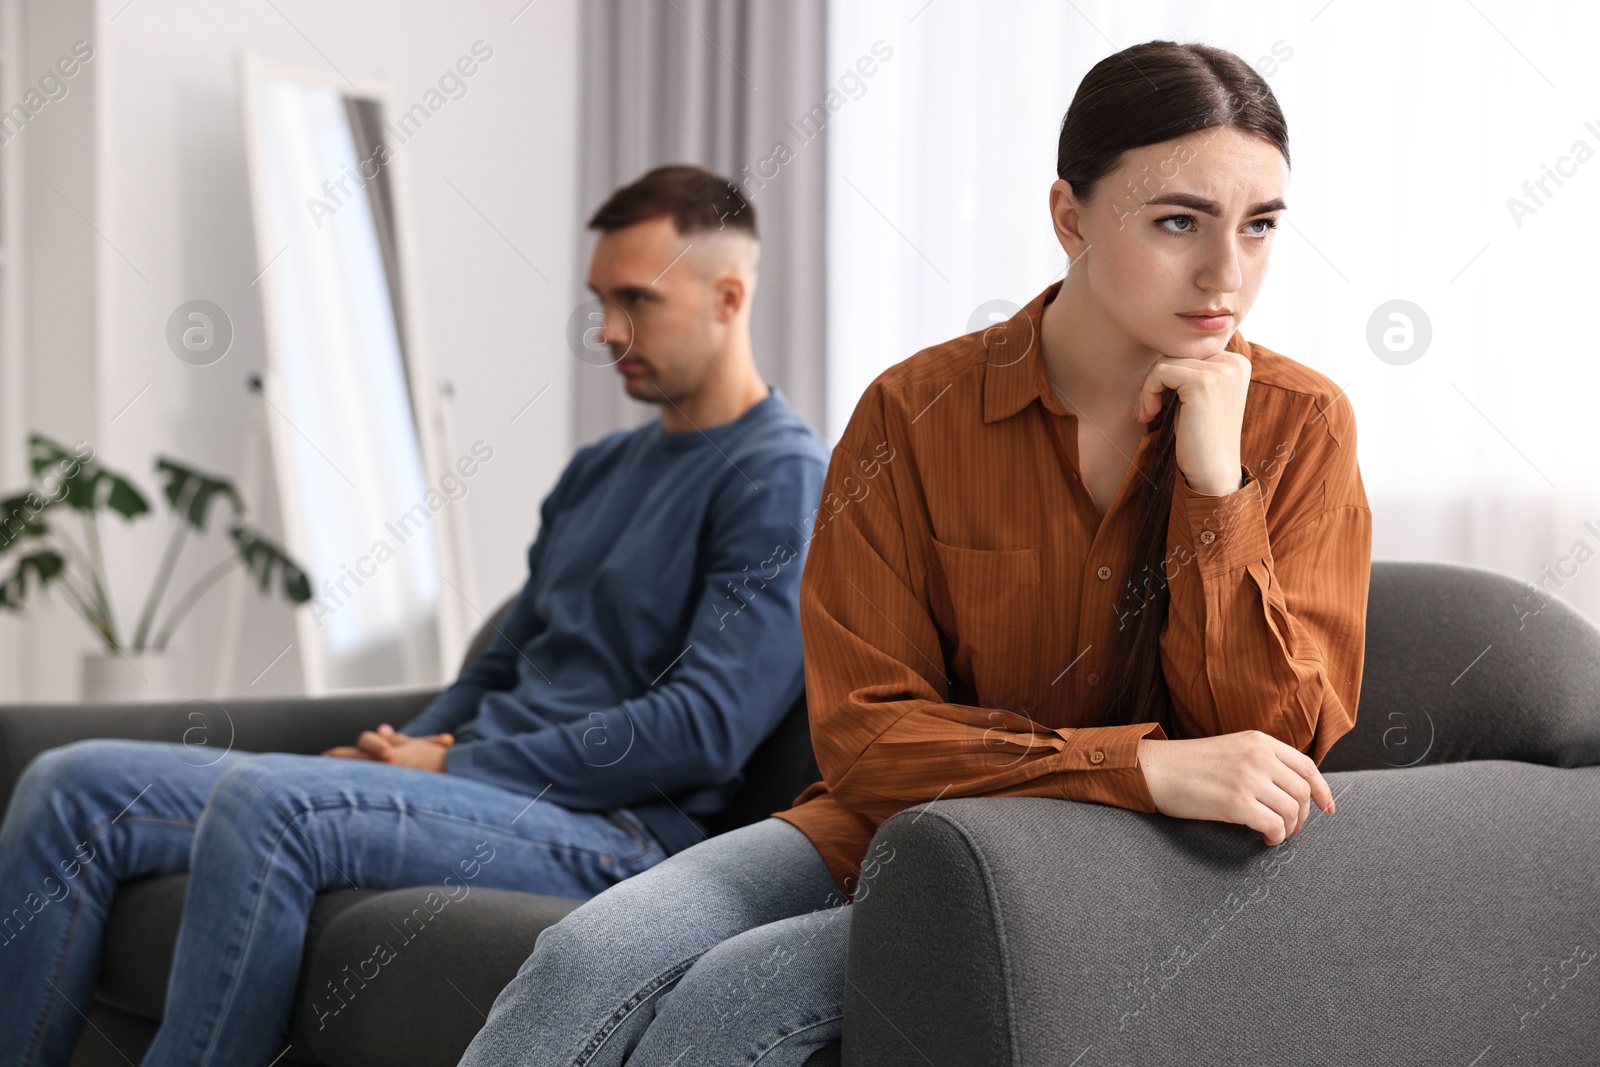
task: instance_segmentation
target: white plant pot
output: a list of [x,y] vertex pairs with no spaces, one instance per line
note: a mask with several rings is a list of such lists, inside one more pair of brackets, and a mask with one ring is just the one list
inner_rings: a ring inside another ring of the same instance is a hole
[[102,649],[82,655],[80,678],[81,699],[88,703],[160,701],[180,699],[182,693],[182,679],[177,658],[170,652],[152,653],[117,653]]

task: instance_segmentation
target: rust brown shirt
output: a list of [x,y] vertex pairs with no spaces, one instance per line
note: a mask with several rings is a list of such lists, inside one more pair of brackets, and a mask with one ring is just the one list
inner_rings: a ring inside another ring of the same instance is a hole
[[[1114,632],[1143,600],[1124,580],[1145,471],[1152,466],[1155,431],[1148,428],[1104,517],[1078,474],[1077,419],[1049,386],[1039,344],[1041,311],[1061,286],[1058,280],[1004,324],[926,349],[880,373],[862,396],[831,458],[801,584],[801,626],[812,738],[822,777],[776,815],[808,834],[848,898],[856,895],[872,833],[890,814],[937,798],[1044,795],[1156,811],[1136,754],[1140,738],[1168,738],[1157,722],[1102,728],[1096,697]],[[1358,466],[1353,406],[1328,377],[1234,333],[1227,345],[1253,363],[1241,434],[1242,488],[1224,496],[1198,495],[1177,472],[1167,533],[1168,613],[1160,635],[1161,659],[1178,728],[1189,738],[1260,729],[1320,761],[1354,722],[1361,678],[1372,522]]]

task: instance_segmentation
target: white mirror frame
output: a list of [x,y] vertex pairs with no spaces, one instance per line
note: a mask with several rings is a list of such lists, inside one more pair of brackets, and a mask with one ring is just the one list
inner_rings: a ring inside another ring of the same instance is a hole
[[[277,334],[283,293],[271,267],[279,250],[269,247],[272,239],[268,214],[260,209],[265,174],[265,136],[260,124],[261,89],[268,81],[284,79],[378,102],[387,123],[398,114],[395,95],[387,84],[346,80],[241,52],[238,60],[240,96],[256,250],[257,279],[266,334],[267,365],[262,377],[266,399],[281,412],[286,406],[280,365],[283,341]],[[386,163],[394,213],[406,373],[424,472],[429,486],[436,486],[453,467],[445,445],[452,440],[448,409],[449,384],[433,375],[417,291],[416,231],[413,226],[403,167],[397,155]],[[437,613],[439,684],[449,683],[473,633],[485,620],[479,615],[463,507],[446,505],[433,517],[433,527],[440,584]],[[310,560],[304,498],[296,489],[291,451],[295,430],[271,413],[267,419],[287,551],[298,560]],[[295,612],[299,650],[307,694],[320,696],[330,691],[326,658],[316,619],[308,604]],[[313,593],[324,576],[312,573]]]

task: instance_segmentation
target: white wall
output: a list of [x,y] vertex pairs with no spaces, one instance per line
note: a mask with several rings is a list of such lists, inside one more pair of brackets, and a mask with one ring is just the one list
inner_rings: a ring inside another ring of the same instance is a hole
[[[22,394],[7,401],[0,425],[7,447],[4,492],[21,489],[26,472],[26,436],[35,429],[69,442],[94,439],[100,386],[96,371],[95,266],[100,241],[78,212],[92,212],[95,162],[94,118],[99,69],[92,60],[66,82],[66,96],[48,103],[0,148],[7,161],[6,178],[17,178],[25,222],[6,234],[7,272],[21,287],[20,329],[8,336],[6,385]],[[89,629],[61,602],[38,596],[25,616],[6,619],[0,630],[5,678],[0,679],[0,693],[12,700],[38,693],[58,693],[75,684],[75,649],[91,646]],[[16,27],[20,40],[5,49],[18,68],[7,73],[2,109],[9,111],[76,41],[93,41],[93,0],[18,0],[7,9],[6,27]]]
[[[0,427],[12,437],[34,428],[91,441],[103,461],[132,475],[154,496],[154,456],[164,453],[237,478],[244,470],[244,429],[252,406],[244,383],[265,361],[236,73],[237,51],[361,80],[385,79],[402,107],[411,105],[478,39],[494,49],[459,99],[452,99],[397,153],[409,194],[418,277],[412,281],[434,369],[454,385],[452,458],[482,438],[495,455],[470,482],[465,506],[479,607],[486,611],[521,584],[538,505],[569,457],[571,359],[564,345],[584,205],[576,203],[577,0],[518,2],[238,3],[192,0],[52,0],[31,5],[34,23],[67,22],[74,2],[90,15],[95,57],[67,100],[37,117],[24,136],[44,142],[43,120],[72,119],[69,106],[93,110],[61,124],[73,143],[42,160],[30,189],[33,247],[76,249],[56,273],[36,272],[27,426]],[[249,591],[234,690],[252,696],[299,691],[299,664],[294,648],[261,674],[295,636],[286,607]],[[90,645],[85,628],[58,604],[26,625],[27,667],[17,697],[75,698],[77,653]],[[170,527],[165,517],[108,531],[108,558],[122,627],[130,630]],[[231,317],[236,336],[227,357],[208,367],[191,367],[168,352],[163,333],[173,308],[196,297],[214,301]],[[225,596],[218,588],[173,640],[197,684],[209,676]],[[175,584],[180,589],[226,552],[222,537],[190,545]],[[279,533],[270,477],[263,477],[250,517],[271,534]],[[54,58],[84,26],[62,26],[31,51]],[[45,184],[47,176],[93,221],[99,237]],[[527,401],[549,386],[537,404],[512,422]],[[93,273],[73,272],[90,256]]]

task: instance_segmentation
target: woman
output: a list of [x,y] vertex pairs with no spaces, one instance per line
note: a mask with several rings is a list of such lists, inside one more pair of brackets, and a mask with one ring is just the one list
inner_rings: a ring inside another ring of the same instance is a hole
[[868,849],[874,829],[896,811],[949,796],[1051,796],[1247,826],[1275,846],[1304,826],[1311,802],[1332,815],[1332,796],[1316,764],[1353,724],[1360,681],[1370,550],[1370,514],[1358,471],[1353,409],[1327,378],[1239,335],[1264,279],[1289,167],[1285,122],[1268,86],[1233,53],[1156,40],[1103,59],[1084,78],[1061,129],[1049,214],[1071,268],[1005,324],[930,348],[883,372],[866,391],[833,454],[802,585],[802,630],[814,745],[823,777],[778,816],[701,843],[595,897],[544,933],[467,1053],[465,1064],[796,1065],[841,1034],[850,910],[894,857]]

